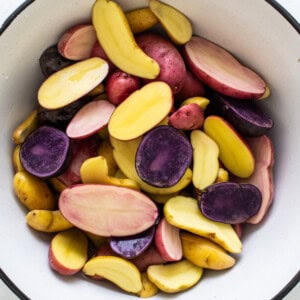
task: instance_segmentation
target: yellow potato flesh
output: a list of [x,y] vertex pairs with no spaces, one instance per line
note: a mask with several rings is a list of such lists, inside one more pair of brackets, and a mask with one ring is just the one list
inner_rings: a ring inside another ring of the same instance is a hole
[[232,267],[235,263],[235,259],[229,255],[227,253],[223,248],[211,241],[205,238],[200,237],[190,233],[182,232],[181,234],[181,238],[183,250],[183,256],[190,261],[200,267],[216,270],[221,270],[226,269]]
[[148,277],[146,272],[145,272],[141,274],[142,276],[142,289],[138,294],[139,297],[144,298],[148,298],[153,296],[157,294],[159,290],[155,284],[150,281]]
[[63,107],[75,101],[89,92],[99,85],[106,76],[108,72],[108,65],[106,61],[98,57],[94,57],[86,60],[81,61],[54,73],[45,80],[39,89],[38,94],[38,101],[41,106],[48,109],[55,109]]
[[218,161],[219,154],[219,150],[218,146],[210,137],[200,130],[193,130],[191,133],[191,142],[193,149],[193,179],[192,179],[194,186],[200,190],[202,190],[213,183],[217,176],[219,168],[219,159]]
[[173,103],[173,98],[171,90],[168,84],[158,81],[147,84],[133,93],[127,98],[116,108],[111,117],[108,126],[108,130],[111,136],[120,140],[131,140],[140,136],[155,126],[165,118],[171,110]]
[[224,165],[230,172],[238,177],[245,178],[249,177],[254,171],[254,167],[255,163],[253,155],[250,149],[229,123],[226,122],[223,118],[216,116],[210,116],[205,119],[203,127],[205,133],[209,136],[216,142],[219,147],[220,153],[220,159]]
[[92,20],[99,42],[110,59],[117,67],[126,72],[133,75],[144,78],[153,79],[157,77],[160,71],[158,63],[150,57],[144,53],[142,49],[137,45],[125,14],[124,13],[121,8],[116,2],[107,0],[99,0],[94,3],[92,14]]
[[164,265],[155,265],[149,266],[147,270],[147,274],[150,280],[161,290],[167,293],[174,293],[178,292],[183,291],[195,285],[201,278],[203,273],[203,269],[184,259],[182,261],[168,264]]
[[118,286],[122,289],[128,292],[137,293],[142,290],[142,284],[141,275],[139,271],[135,265],[129,261],[120,257],[112,256],[97,256],[90,259],[85,265],[83,269],[84,274],[91,276],[100,276],[112,282]]
[[201,212],[199,208],[196,200],[192,198],[183,196],[176,196],[168,200],[164,206],[164,214],[168,222],[174,226],[188,231],[207,238],[215,242],[221,246],[226,250],[233,253],[240,253],[242,250],[242,244],[235,231],[231,225],[213,221],[206,218]]
[[181,103],[181,106],[190,104],[194,103],[198,105],[204,110],[205,110],[210,102],[209,99],[208,99],[204,97],[193,97],[189,98],[185,100]]
[[175,43],[179,44],[183,44],[187,43],[190,39],[192,35],[192,27],[191,23],[187,17],[182,13],[173,7],[171,6],[156,0],[149,0],[149,6],[151,10],[154,14],[157,17],[169,36]]
[[113,154],[116,162],[123,173],[129,178],[137,182],[142,190],[151,194],[165,195],[175,193],[179,191],[188,186],[192,179],[192,171],[188,168],[183,176],[178,183],[173,186],[166,188],[160,188],[152,186],[148,184],[141,180],[137,173],[135,166],[135,158],[136,152],[142,138],[138,138],[130,141],[122,141],[111,137],[110,139],[113,149]]
[[126,187],[128,188],[139,189],[138,185],[134,180],[128,179],[112,177],[108,175],[108,166],[106,160],[103,156],[93,157],[85,160],[81,166],[80,171],[81,178],[83,183],[92,183],[107,184]]

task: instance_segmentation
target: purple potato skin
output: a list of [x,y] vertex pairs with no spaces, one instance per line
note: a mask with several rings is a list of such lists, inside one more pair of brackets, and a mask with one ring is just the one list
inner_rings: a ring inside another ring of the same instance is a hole
[[68,164],[70,149],[70,140],[64,132],[56,128],[47,126],[40,127],[29,135],[22,145],[20,151],[20,160],[22,165],[26,171],[33,175],[44,179],[59,175],[64,171]]
[[212,185],[205,189],[198,197],[198,204],[201,211],[208,219],[219,222],[231,224],[239,224],[244,222],[257,213],[261,205],[262,197],[260,190],[255,186],[251,184],[239,184],[232,182],[220,182]]
[[138,256],[146,250],[151,244],[153,240],[155,232],[155,226],[153,226],[141,233],[137,234],[133,236],[121,237],[112,237],[110,240],[110,246],[113,251],[117,254],[123,257],[128,259],[132,259]]
[[273,120],[259,107],[258,100],[244,100],[234,99],[220,94],[216,92],[209,92],[209,98],[211,101],[211,105],[216,113],[224,117],[227,121],[231,123],[238,132],[247,137],[255,137],[263,135],[267,133],[273,126]]
[[54,73],[74,63],[70,60],[67,59],[60,55],[59,51],[58,53],[57,45],[53,45],[44,50],[44,51],[41,55],[39,61],[40,67],[42,72],[45,77],[48,77]]
[[175,185],[180,180],[191,163],[192,159],[192,147],[189,141],[176,129],[169,126],[163,125],[154,128],[145,134],[137,150],[135,162],[137,172],[141,179],[151,185],[158,187],[169,187]]

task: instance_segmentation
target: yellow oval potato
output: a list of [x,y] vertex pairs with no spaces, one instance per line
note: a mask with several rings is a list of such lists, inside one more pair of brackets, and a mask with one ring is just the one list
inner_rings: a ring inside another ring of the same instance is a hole
[[17,144],[13,151],[12,159],[14,171],[16,172],[24,170],[24,169],[21,163],[20,158],[20,152],[21,144]]
[[132,140],[144,134],[163,120],[171,110],[173,105],[173,98],[171,89],[168,84],[160,81],[155,81],[145,85],[140,89],[134,92],[119,105],[114,111],[110,119],[108,126],[108,130],[111,136],[120,140]]
[[131,29],[134,34],[140,33],[150,29],[151,28],[158,23],[158,20],[152,12],[148,7],[143,7],[145,8],[140,8],[130,11],[126,13],[126,17],[128,21],[129,25]]
[[219,168],[219,148],[217,144],[207,135],[203,131],[199,130],[193,130],[190,137],[193,150],[193,178],[192,180],[194,185],[197,189],[201,190],[205,189],[209,185],[213,184],[217,176]]
[[92,13],[92,20],[99,42],[110,59],[119,69],[133,75],[144,78],[153,79],[157,77],[160,71],[159,64],[149,56],[137,45],[125,14],[119,5],[115,1],[105,0],[96,0],[93,6]]
[[92,258],[87,262],[83,268],[83,273],[88,276],[99,276],[103,277],[118,286],[122,289],[128,292],[135,293],[139,293],[142,289],[142,284],[141,273],[133,263],[123,258],[115,256],[97,256]]
[[38,231],[47,232],[51,233],[54,232],[58,232],[66,230],[71,228],[75,226],[65,219],[59,210],[52,211],[48,210],[32,210],[27,213],[26,217],[26,221],[29,226]]
[[142,190],[146,192],[151,194],[162,195],[172,194],[177,192],[181,190],[190,184],[192,180],[192,172],[190,168],[188,168],[181,179],[173,186],[166,188],[160,188],[152,186],[141,180],[137,173],[135,166],[135,158],[136,152],[141,140],[141,138],[134,139],[129,141],[122,141],[111,137],[110,139],[113,149],[113,154],[116,162],[123,173],[129,178],[137,182]]
[[169,293],[175,293],[186,290],[191,287],[195,285],[201,279],[203,272],[203,268],[199,267],[185,259],[178,262],[161,265],[152,265],[147,268],[147,274],[149,279],[162,291]]
[[118,166],[114,159],[113,154],[113,149],[110,143],[109,138],[107,138],[103,140],[102,139],[97,152],[99,156],[103,156],[106,160],[108,167],[108,175],[113,177],[118,169]]
[[208,99],[204,97],[193,97],[189,98],[185,100],[181,103],[181,106],[191,104],[193,103],[199,105],[201,109],[205,110],[210,102],[209,99]]
[[211,241],[205,238],[186,232],[181,232],[181,238],[183,250],[183,256],[188,260],[200,267],[205,268],[216,270],[221,270],[226,269],[232,267],[235,263],[235,259],[228,254],[223,248]]
[[38,91],[38,101],[41,106],[47,109],[55,109],[63,107],[75,101],[89,92],[101,83],[108,73],[108,65],[106,61],[98,57],[94,57],[73,64],[56,72],[50,76],[43,82]]
[[138,293],[136,294],[141,298],[148,298],[153,296],[157,294],[159,290],[157,286],[151,281],[149,279],[146,272],[145,272],[141,274],[142,278],[142,290]]
[[43,180],[36,177],[32,175],[25,171],[19,171],[14,175],[13,184],[14,190],[16,195],[22,204],[23,203],[26,207],[26,208],[30,210],[39,209],[52,210],[56,208],[57,202],[52,192],[48,186]]
[[220,159],[224,165],[230,172],[236,176],[241,178],[245,178],[250,177],[254,170],[255,162],[254,157],[249,147],[232,126],[226,121],[222,117],[211,115],[205,119],[203,127],[205,133],[209,136],[216,142],[219,147],[220,153]]
[[169,199],[164,206],[164,214],[168,222],[174,226],[179,228],[196,234],[207,238],[215,242],[221,246],[226,250],[232,253],[240,253],[242,250],[242,244],[235,231],[231,225],[223,223],[213,221],[206,218],[201,212],[198,206],[197,200],[190,197],[180,196],[176,196]]

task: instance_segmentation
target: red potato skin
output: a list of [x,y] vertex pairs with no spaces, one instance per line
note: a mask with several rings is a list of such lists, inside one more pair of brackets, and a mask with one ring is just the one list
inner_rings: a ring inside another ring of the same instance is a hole
[[234,178],[235,181],[240,183],[245,182],[250,183],[258,187],[262,194],[262,203],[260,209],[257,214],[247,220],[247,223],[256,224],[260,223],[262,221],[273,201],[274,195],[274,182],[273,177],[274,155],[274,148],[271,140],[268,136],[264,135],[260,137],[250,138],[247,139],[247,142],[253,153],[256,161],[255,166],[255,170],[253,174],[248,178],[244,180],[239,178]]
[[116,70],[108,76],[106,83],[106,90],[108,101],[115,105],[119,105],[121,103],[132,93],[137,90],[141,87],[141,82],[139,78],[135,76],[129,74],[120,70]]
[[182,89],[176,94],[175,98],[175,102],[178,104],[191,97],[199,96],[200,97],[205,95],[205,85],[188,70],[186,72],[186,77],[184,81]]
[[[197,66],[197,62],[193,61],[189,53],[188,46],[188,42],[183,48],[182,53],[185,60],[190,69],[193,74],[207,85],[216,91],[233,98],[242,99],[258,99],[264,94],[266,85],[262,78],[260,80],[260,84],[263,89],[261,93],[256,93],[246,92],[242,90],[230,87],[219,81],[205,72]],[[246,67],[243,67],[243,71],[248,70]],[[191,40],[198,38],[194,36]],[[232,55],[228,53],[228,57]],[[255,72],[249,71],[253,73]],[[257,74],[253,75],[256,76]]]
[[48,257],[49,266],[58,273],[62,275],[68,276],[73,275],[81,271],[81,269],[71,269],[62,264],[56,259],[55,255],[52,250],[52,249],[51,245],[49,248]]
[[192,103],[193,104],[188,104],[183,106],[179,108],[173,113],[171,115],[169,119],[169,125],[180,130],[192,130],[201,128],[203,124],[204,120],[204,113],[202,109],[201,109],[199,105]]
[[[154,59],[160,66],[160,72],[158,76],[153,80],[158,81],[163,81],[167,83],[171,87],[173,95],[179,93],[183,86],[186,76],[186,67],[183,59],[180,53],[174,45],[166,39],[159,35],[151,33],[144,33],[135,36],[137,43],[147,55]],[[144,80],[145,84],[151,80]]]
[[81,55],[74,57],[73,58],[72,49],[69,49],[69,45],[71,45],[73,36],[79,31],[81,30],[94,31],[93,26],[90,24],[80,24],[71,28],[64,33],[60,38],[57,47],[60,54],[68,59],[75,60],[81,60],[89,58],[93,47],[97,39],[96,34],[90,36],[92,37],[88,43],[86,39],[84,42],[84,46],[85,50],[84,51],[85,53]]

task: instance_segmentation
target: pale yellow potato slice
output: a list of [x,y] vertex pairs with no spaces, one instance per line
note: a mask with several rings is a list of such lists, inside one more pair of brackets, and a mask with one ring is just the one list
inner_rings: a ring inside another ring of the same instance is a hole
[[203,268],[199,267],[192,263],[184,259],[181,261],[164,265],[153,265],[148,267],[147,272],[148,278],[162,291],[169,293],[174,293],[186,290],[191,287],[195,285],[201,279],[203,272]]
[[180,196],[176,196],[169,199],[164,206],[164,214],[168,222],[173,225],[177,227],[199,235],[207,238],[215,242],[221,246],[226,250],[233,253],[240,253],[242,250],[242,244],[235,231],[231,225],[213,221],[206,218],[201,212],[198,206],[197,200],[190,197]]
[[88,276],[100,276],[112,282],[119,287],[125,291],[133,293],[139,293],[142,289],[142,284],[141,273],[133,263],[123,258],[115,256],[97,256],[92,258],[84,265],[83,269],[83,273]]

